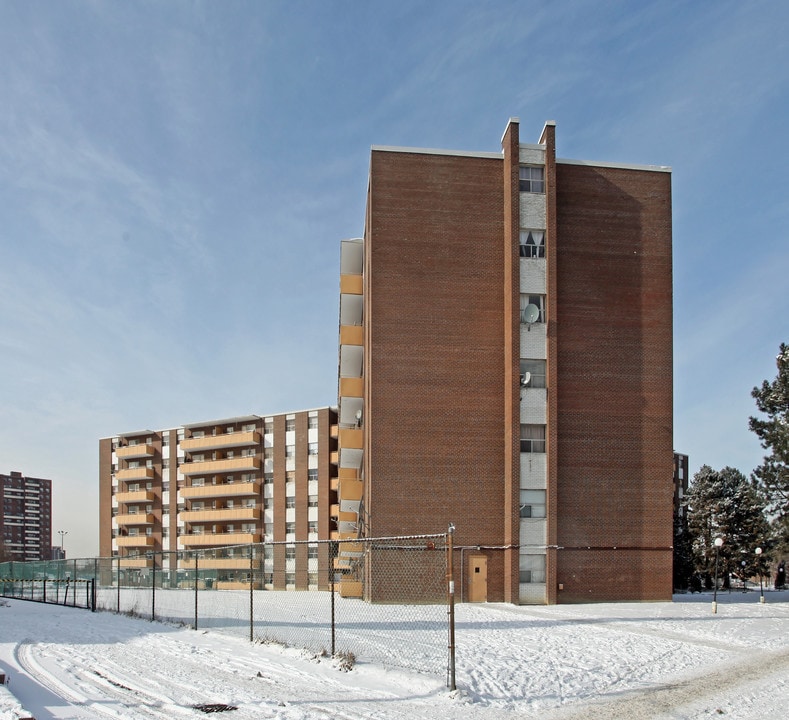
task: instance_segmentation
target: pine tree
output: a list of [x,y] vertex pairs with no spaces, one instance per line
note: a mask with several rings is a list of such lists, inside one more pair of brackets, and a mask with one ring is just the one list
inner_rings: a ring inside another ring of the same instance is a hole
[[756,547],[769,548],[770,528],[764,513],[764,505],[756,488],[740,471],[729,467],[716,471],[705,465],[694,476],[685,500],[688,511],[688,528],[692,541],[695,570],[705,576],[707,587],[711,587],[716,555],[715,539],[720,537],[724,543],[718,550],[718,577],[724,579],[724,587],[728,586],[729,576],[733,574],[742,579],[748,578],[761,570],[760,560],[755,553]]
[[[758,410],[768,418],[749,417],[749,428],[759,437],[762,447],[769,451],[760,466],[755,469],[753,475],[768,498],[770,511],[781,520],[777,526],[786,528],[787,524],[784,519],[789,515],[789,345],[782,343],[776,361],[778,373],[775,380],[771,383],[765,380],[760,387],[755,387],[752,392]],[[783,540],[789,544],[789,536]]]

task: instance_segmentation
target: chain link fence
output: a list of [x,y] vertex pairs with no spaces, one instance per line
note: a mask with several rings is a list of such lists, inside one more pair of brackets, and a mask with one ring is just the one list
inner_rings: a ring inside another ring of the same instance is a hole
[[448,534],[387,538],[283,542],[166,552],[149,552],[121,557],[20,563],[0,563],[0,588],[4,596],[85,607],[237,635],[254,642],[275,643],[342,658],[344,662],[366,661],[433,674],[448,673],[450,622],[448,587]]

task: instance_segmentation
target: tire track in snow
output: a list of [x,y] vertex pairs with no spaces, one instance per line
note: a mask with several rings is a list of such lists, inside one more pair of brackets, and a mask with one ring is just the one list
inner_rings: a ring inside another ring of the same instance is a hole
[[592,716],[597,720],[655,720],[659,718],[688,717],[680,713],[682,708],[699,704],[713,698],[720,705],[721,688],[725,688],[733,697],[739,689],[743,691],[752,683],[765,682],[768,678],[778,676],[785,677],[789,667],[789,650],[783,649],[779,651],[751,654],[748,658],[675,683],[627,691],[613,696],[578,702],[568,707],[540,714],[543,720],[586,720]]

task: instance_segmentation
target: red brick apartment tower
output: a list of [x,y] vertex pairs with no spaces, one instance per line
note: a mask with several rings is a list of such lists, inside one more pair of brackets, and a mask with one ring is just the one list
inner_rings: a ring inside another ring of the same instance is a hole
[[[376,147],[372,150],[364,240],[343,241],[341,255],[339,406],[339,503],[351,510],[338,525],[341,561],[351,568],[360,548],[352,542],[356,537],[439,532],[456,523],[456,545],[462,548],[459,598],[467,601],[548,602],[669,599],[671,591],[671,489],[666,481],[672,462],[671,220],[670,175],[667,169],[555,160],[555,123],[547,123],[538,144],[521,144],[517,120],[510,120],[502,140],[502,155]],[[348,572],[342,580],[349,593],[377,599],[370,566],[366,577]]]
[[0,474],[0,546],[3,550],[7,560],[21,561],[51,560],[52,548],[51,509],[52,480],[29,477],[17,471],[11,471],[10,474]]

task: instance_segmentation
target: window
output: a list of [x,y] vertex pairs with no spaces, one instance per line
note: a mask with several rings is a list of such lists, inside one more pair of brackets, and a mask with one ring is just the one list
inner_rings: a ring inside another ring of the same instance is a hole
[[285,526],[286,534],[295,534],[295,522],[286,522],[286,528]]
[[530,518],[541,519],[546,517],[546,490],[520,490],[520,518]]
[[310,544],[309,546],[308,544],[308,558],[318,558],[318,546],[314,544]]
[[295,445],[286,445],[285,450],[285,457],[288,458],[294,458],[295,456]]
[[519,574],[521,583],[545,583],[545,555],[521,555],[519,559]]
[[286,573],[285,577],[286,585],[290,586],[291,585],[295,585],[295,574],[290,573]]
[[264,451],[264,459],[267,460],[273,460],[274,454],[273,448],[265,448]]
[[545,258],[545,232],[533,230],[520,230],[520,244],[519,255],[523,258]]
[[541,295],[520,294],[520,323],[530,325],[534,323],[543,323],[546,321],[545,310],[545,297]]
[[530,453],[545,453],[546,449],[545,436],[545,425],[537,425],[521,424],[520,429],[520,451]]
[[308,507],[318,507],[318,495],[309,495],[308,498]]
[[309,521],[308,524],[308,533],[309,533],[313,534],[318,532],[318,522],[316,521]]
[[286,432],[295,430],[295,419],[286,419]]
[[519,188],[521,192],[541,193],[545,193],[544,167],[532,166],[521,166],[519,169]]
[[295,482],[295,471],[286,471],[286,483],[291,483]]
[[295,559],[296,555],[296,550],[295,546],[294,546],[288,545],[290,546],[286,546],[285,553],[286,560],[287,559]]
[[521,387],[536,388],[546,388],[546,361],[542,360],[520,359],[520,369]]
[[308,429],[317,429],[318,427],[318,417],[316,416],[309,416],[308,419]]
[[274,482],[274,478],[273,473],[265,473],[264,476],[264,483],[266,484],[270,484]]
[[314,443],[309,443],[308,446],[308,454],[313,456],[318,455],[318,443],[316,442]]
[[318,574],[316,573],[308,573],[308,585],[312,587],[317,587],[318,583]]
[[288,496],[290,497],[286,497],[286,508],[295,508],[296,506],[296,498],[292,496]]
[[308,481],[317,481],[318,479],[318,469],[308,469]]
[[265,421],[264,424],[264,434],[272,434],[273,432],[273,422],[271,421]]

